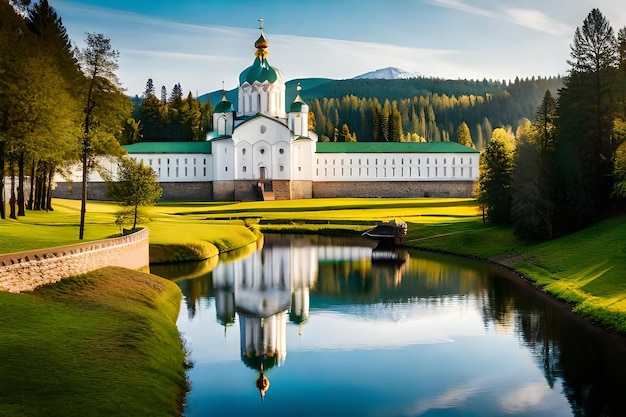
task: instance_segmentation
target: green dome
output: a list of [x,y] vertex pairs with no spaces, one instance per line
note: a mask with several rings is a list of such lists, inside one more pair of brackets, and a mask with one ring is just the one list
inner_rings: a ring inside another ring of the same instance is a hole
[[222,101],[216,105],[214,109],[214,113],[224,113],[231,112],[235,111],[233,105],[228,101]]
[[290,105],[290,109],[289,112],[302,112],[302,107],[306,105],[305,103],[301,102],[294,102]]
[[256,81],[263,83],[266,81],[273,83],[282,78],[282,74],[277,70],[272,67],[266,59],[261,59],[257,57],[252,65],[244,70],[240,75],[239,80],[240,85],[246,82],[252,84]]

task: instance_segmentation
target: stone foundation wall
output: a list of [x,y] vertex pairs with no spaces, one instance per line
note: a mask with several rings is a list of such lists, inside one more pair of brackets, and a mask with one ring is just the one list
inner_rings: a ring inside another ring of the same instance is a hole
[[160,201],[212,201],[214,197],[213,186],[213,182],[162,182],[160,184],[163,189],[163,195]]
[[291,181],[291,199],[311,199],[313,196],[313,181],[306,181],[302,180],[298,181],[294,180],[295,181]]
[[259,191],[257,186],[259,182],[258,180],[240,180],[236,181],[233,181],[234,185],[234,201],[256,201],[260,200],[260,196]]
[[[384,198],[453,197],[461,198],[469,198],[473,196],[474,181],[468,181],[333,181],[317,182],[309,181],[265,180],[271,181],[275,200],[319,198],[355,197]],[[256,201],[261,199],[257,187],[259,180],[228,180],[209,182],[180,182],[160,183],[164,191],[162,201]],[[67,183],[58,183],[56,188],[53,192],[53,197],[60,198],[81,199],[80,183],[75,183],[72,190]],[[109,200],[104,183],[90,183],[88,187],[88,199],[104,201]]]
[[213,181],[213,199],[216,201],[235,201],[235,181],[231,180],[225,181]]
[[345,182],[313,182],[313,198],[333,198],[337,197],[370,198],[409,198],[430,197],[447,198],[445,197],[464,198],[472,198],[474,183],[473,181],[421,181],[401,182],[391,181],[387,182],[377,181],[368,182],[364,181],[352,182]]
[[135,270],[144,268],[149,265],[149,236],[148,229],[144,229],[138,232],[121,237],[68,246],[0,255],[0,291],[6,291],[16,293],[32,290],[40,286],[57,282],[64,278],[82,274],[109,266],[117,266]]
[[[58,182],[52,192],[52,198],[59,198],[80,200],[82,196],[82,184],[79,182],[68,183],[70,182]],[[98,182],[90,182],[87,186],[87,199],[95,201],[109,201],[111,200],[108,194],[106,183]]]
[[[213,182],[162,182],[160,184],[163,189],[162,201],[209,201],[213,200]],[[59,182],[52,192],[52,197],[80,200],[82,191],[80,182],[73,183]],[[96,182],[89,182],[87,189],[87,199],[94,201],[111,201],[107,190],[106,183]]]
[[272,187],[274,192],[274,196],[275,200],[288,200],[292,199],[290,181],[286,180],[272,180]]

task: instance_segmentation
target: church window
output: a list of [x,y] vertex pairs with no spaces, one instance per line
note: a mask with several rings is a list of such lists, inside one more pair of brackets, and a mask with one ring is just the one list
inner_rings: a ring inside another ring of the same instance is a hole
[[203,170],[203,175],[206,176],[206,167],[204,167]]
[[435,167],[435,177],[439,176],[438,175],[438,167]]
[[203,161],[204,165],[206,165],[206,159],[205,157]]
[[246,173],[247,171],[247,167],[245,166],[242,167],[242,172]]
[[176,166],[179,166],[179,163],[180,161],[177,157],[176,162]]
[[447,162],[447,161],[444,157],[443,163],[446,164]]
[[392,167],[392,177],[395,177],[395,167]]
[[227,154],[227,148],[224,148],[225,154]]
[[197,176],[197,169],[194,165],[194,175],[193,173],[194,177]]
[[246,153],[246,148],[243,148],[242,151],[242,155],[245,155]]
[[149,165],[152,166],[152,159],[149,159]]
[[170,162],[170,160],[168,157],[167,159],[167,163],[169,166]]
[[161,174],[161,169],[159,166],[158,171],[158,175],[160,178]]
[[463,167],[460,168],[461,172],[461,177],[463,177]]
[[160,166],[161,162],[161,160],[159,157],[158,159],[158,163]]
[[342,158],[341,163],[342,167],[344,165],[344,161]]
[[281,165],[279,168],[279,171],[283,172],[284,170],[284,166]]
[[362,174],[362,168],[359,167],[359,176],[363,175]]
[[264,154],[265,153],[265,149],[263,148],[261,148],[260,151],[261,154]]
[[188,160],[186,157],[184,160],[185,166],[188,162]]
[[427,164],[431,163],[429,162],[429,158],[426,159],[426,164]]
[[171,176],[170,175],[170,168],[168,165],[167,170],[167,177]]
[[353,174],[353,170],[354,169],[350,168],[350,176],[354,175]]
[[284,149],[282,148],[279,149],[279,154],[282,154],[280,155],[284,154]]
[[302,171],[302,167],[300,165],[298,168],[299,173],[300,172]]
[[185,177],[188,176],[188,168],[186,165],[184,169],[185,175],[184,173]]
[[228,171],[228,167],[225,167],[225,171],[227,172]]
[[463,164],[463,158],[460,158],[460,163]]
[[267,129],[265,125],[261,125],[260,128],[260,133],[263,134],[265,133]]
[[175,172],[175,176],[178,177],[179,177],[179,168],[177,165]]
[[443,168],[443,176],[445,177],[447,174],[447,170],[445,166]]

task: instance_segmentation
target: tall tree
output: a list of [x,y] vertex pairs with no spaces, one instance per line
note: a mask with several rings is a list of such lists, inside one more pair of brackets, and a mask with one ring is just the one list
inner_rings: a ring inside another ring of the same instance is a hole
[[612,80],[618,60],[618,51],[616,41],[610,24],[598,9],[593,9],[585,19],[582,26],[576,29],[571,47],[570,73],[565,86],[561,91],[557,113],[558,117],[558,134],[555,141],[556,189],[560,194],[557,206],[559,210],[555,215],[560,231],[565,232],[583,227],[598,219],[610,206],[613,167],[611,161],[616,145],[612,139],[614,107],[612,97]]
[[122,91],[114,71],[118,68],[117,59],[120,53],[111,47],[110,40],[102,34],[89,34],[85,39],[86,47],[77,51],[77,56],[85,77],[83,133],[81,139],[82,148],[80,158],[82,165],[82,182],[79,239],[83,239],[84,235],[87,192],[87,181],[90,170],[96,166],[95,156],[108,153],[117,154],[122,153],[119,144],[111,134],[120,123],[119,114],[124,112],[123,107],[127,105],[127,117],[130,113],[130,102],[128,98],[124,103]]

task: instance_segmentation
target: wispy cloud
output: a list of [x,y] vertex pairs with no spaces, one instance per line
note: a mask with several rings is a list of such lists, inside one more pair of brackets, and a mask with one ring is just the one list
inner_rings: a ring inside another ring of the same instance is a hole
[[534,9],[509,8],[504,11],[507,14],[510,21],[522,26],[537,30],[556,35],[570,34],[572,31],[570,27],[555,20],[550,18],[542,12]]
[[497,20],[510,22],[517,25],[555,35],[569,34],[572,31],[570,27],[556,20],[549,17],[541,11],[536,9],[517,8],[513,7],[508,8],[504,8],[496,2],[493,3],[491,8],[482,8],[470,5],[462,0],[424,0],[429,4],[440,7],[456,10],[486,17]]

